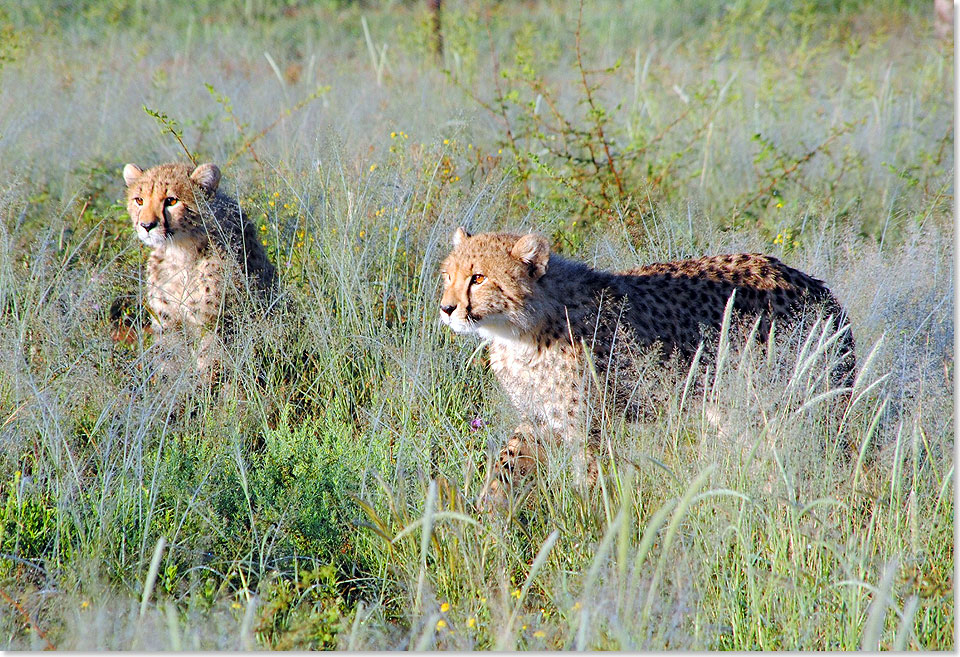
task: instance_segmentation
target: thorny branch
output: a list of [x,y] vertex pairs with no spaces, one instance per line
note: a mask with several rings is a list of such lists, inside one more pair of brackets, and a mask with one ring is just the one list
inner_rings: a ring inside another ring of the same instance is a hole
[[594,117],[598,136],[600,140],[606,155],[607,163],[616,183],[620,198],[624,196],[623,186],[619,175],[615,167],[599,116],[593,98],[592,90],[587,81],[585,69],[582,62],[581,49],[581,33],[583,10],[583,0],[580,0],[578,20],[576,35],[576,47],[577,63],[584,89],[586,99],[590,107],[590,113]]
[[46,644],[45,650],[56,650],[56,648],[49,640],[46,635],[37,625],[32,619],[26,610],[15,600],[8,595],[4,590],[0,589],[0,596],[20,613],[24,620],[26,625],[32,629]]

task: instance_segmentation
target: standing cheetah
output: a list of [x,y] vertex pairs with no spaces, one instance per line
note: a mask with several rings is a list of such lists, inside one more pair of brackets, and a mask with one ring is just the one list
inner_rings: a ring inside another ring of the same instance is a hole
[[266,255],[253,225],[244,218],[236,201],[217,191],[221,176],[219,168],[209,163],[193,168],[175,163],[159,165],[145,171],[131,163],[124,167],[123,176],[127,186],[127,208],[137,235],[152,251],[147,266],[147,301],[151,314],[151,327],[158,337],[164,354],[161,358],[161,372],[168,375],[175,366],[169,355],[188,345],[196,345],[196,373],[210,380],[220,360],[220,339],[230,334],[238,303],[251,296],[256,301],[263,300],[276,283],[276,272]]
[[[534,426],[560,437],[571,454],[576,477],[582,484],[594,481],[597,467],[585,412],[590,376],[584,374],[588,358],[598,379],[613,388],[605,396],[618,412],[644,414],[636,390],[644,383],[635,364],[642,353],[688,366],[706,336],[721,327],[727,302],[735,291],[733,310],[738,321],[760,318],[759,337],[768,336],[772,319],[784,323],[798,319],[806,306],[816,306],[842,328],[848,322],[844,311],[824,283],[786,265],[771,256],[755,254],[725,255],[650,265],[621,273],[602,272],[551,253],[547,240],[535,234],[492,233],[473,235],[459,227],[453,236],[453,250],[442,265],[444,289],[440,305],[440,319],[456,333],[476,334],[488,341],[491,368],[524,420],[495,463],[492,491],[502,497],[499,479],[519,479],[532,471],[544,455],[531,433]],[[835,386],[851,386],[855,367],[854,339],[848,327],[840,334],[840,358],[830,376]]]

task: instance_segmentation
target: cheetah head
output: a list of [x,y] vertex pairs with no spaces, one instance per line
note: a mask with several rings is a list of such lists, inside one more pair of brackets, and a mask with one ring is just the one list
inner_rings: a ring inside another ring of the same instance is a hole
[[544,237],[534,234],[520,235],[504,233],[492,233],[471,235],[463,228],[458,228],[453,235],[453,250],[441,266],[444,288],[440,304],[440,320],[457,333],[470,334],[474,333],[485,339],[496,340],[514,339],[530,329],[535,315],[537,281],[546,273],[550,254],[549,244]]
[[193,169],[184,164],[163,164],[144,171],[134,164],[128,164],[124,167],[123,176],[127,186],[127,205],[129,214],[138,237],[152,249],[173,241],[193,238],[203,233],[203,224],[200,214],[200,205],[215,193],[221,177],[220,171],[216,165],[208,162]]

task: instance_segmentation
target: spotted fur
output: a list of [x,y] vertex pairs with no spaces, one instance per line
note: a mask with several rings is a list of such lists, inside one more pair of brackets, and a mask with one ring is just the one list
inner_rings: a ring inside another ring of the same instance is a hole
[[[134,229],[139,237],[152,251],[147,264],[147,302],[151,312],[152,326],[166,352],[181,351],[185,342],[196,342],[197,372],[210,375],[220,359],[220,341],[231,330],[238,303],[243,299],[264,300],[275,285],[276,273],[265,252],[252,223],[246,220],[235,200],[219,192],[220,171],[214,164],[203,164],[195,168],[182,164],[163,164],[144,171],[133,164],[126,164],[123,174],[127,187],[127,207]],[[166,373],[175,366],[170,358],[163,358],[160,364]]]
[[[592,481],[596,467],[589,441],[585,410],[591,403],[585,365],[588,356],[600,380],[615,383],[606,397],[618,411],[643,415],[645,398],[636,391],[645,384],[638,362],[645,357],[688,365],[703,341],[720,329],[728,300],[735,291],[733,313],[739,324],[746,325],[759,316],[758,337],[768,336],[772,321],[786,325],[815,310],[832,318],[836,327],[848,324],[846,314],[824,283],[769,256],[743,253],[648,265],[620,273],[598,271],[550,252],[548,241],[535,234],[488,233],[472,236],[460,227],[454,235],[454,248],[443,264],[444,289],[440,304],[440,319],[457,333],[476,334],[489,341],[490,367],[520,413],[551,435],[557,436],[568,446],[579,480]],[[538,448],[524,448],[517,442],[532,439],[529,430],[520,429],[495,464],[495,474],[507,477],[515,468],[530,472],[530,461],[540,459]],[[850,386],[855,368],[854,341],[849,328],[840,337],[841,356],[830,377],[835,386]],[[527,461],[520,467],[518,455]]]

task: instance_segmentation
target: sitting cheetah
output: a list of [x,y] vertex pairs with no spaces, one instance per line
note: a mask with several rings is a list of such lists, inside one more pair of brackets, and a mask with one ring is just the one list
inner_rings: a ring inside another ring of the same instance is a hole
[[[544,456],[530,427],[536,426],[560,436],[571,454],[578,482],[590,484],[596,478],[596,463],[583,410],[589,405],[586,360],[591,360],[598,379],[614,388],[605,394],[618,412],[645,414],[635,390],[644,383],[635,364],[642,353],[663,361],[675,359],[688,367],[704,338],[721,326],[727,302],[735,291],[733,311],[738,320],[760,318],[759,337],[769,336],[771,320],[795,321],[807,305],[815,304],[839,326],[846,326],[846,314],[824,283],[786,265],[771,256],[752,254],[726,255],[651,265],[619,273],[602,272],[551,253],[547,240],[535,234],[486,233],[472,236],[461,227],[453,235],[453,250],[442,265],[444,289],[440,305],[440,319],[456,333],[476,334],[488,341],[491,368],[524,420],[498,458],[488,489],[495,500],[504,496],[499,480],[511,484],[533,471]],[[855,363],[853,336],[848,328],[839,335],[841,358],[830,375],[834,386],[852,386]]]
[[252,224],[244,218],[236,201],[217,191],[221,176],[219,168],[210,162],[191,169],[187,164],[161,164],[145,171],[132,163],[124,167],[123,176],[127,186],[127,206],[136,234],[152,251],[147,266],[147,300],[151,315],[151,327],[165,353],[161,358],[161,373],[166,375],[176,368],[169,356],[185,344],[196,343],[196,372],[207,380],[211,379],[220,360],[220,339],[229,333],[236,304],[245,297],[242,293],[249,288],[254,299],[264,299],[275,285],[276,271],[268,259]]

